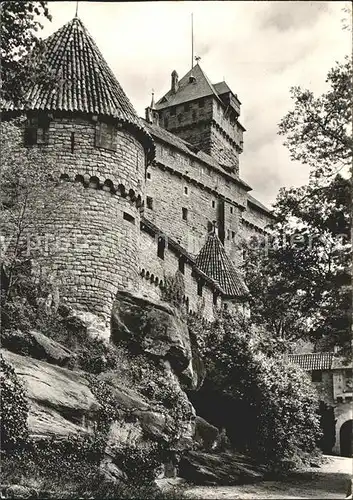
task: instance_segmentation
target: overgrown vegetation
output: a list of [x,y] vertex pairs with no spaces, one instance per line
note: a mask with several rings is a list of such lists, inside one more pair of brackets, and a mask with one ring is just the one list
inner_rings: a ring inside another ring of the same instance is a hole
[[25,443],[28,437],[27,416],[28,418],[28,405],[24,389],[15,372],[11,365],[5,361],[0,353],[0,378],[1,400],[1,449],[10,452],[11,450],[18,449]]
[[317,446],[320,436],[317,395],[305,373],[299,368],[290,364],[282,357],[283,347],[281,342],[266,342],[262,333],[258,333],[244,317],[237,317],[224,313],[216,323],[208,328],[193,317],[189,327],[199,341],[199,348],[203,356],[206,367],[206,377],[202,388],[190,396],[198,412],[213,424],[219,427],[225,427],[233,445],[236,449],[250,454],[260,462],[268,464],[273,470],[284,470],[304,462],[317,454]]
[[352,186],[350,174],[353,152],[352,129],[352,61],[348,58],[342,63],[338,63],[329,71],[326,82],[328,90],[320,96],[315,96],[311,91],[296,87],[291,90],[293,109],[282,119],[278,132],[285,137],[285,145],[289,150],[292,159],[310,166],[310,176],[307,184],[297,188],[282,188],[279,192],[274,208],[275,219],[271,225],[271,237],[263,242],[249,242],[245,264],[246,281],[252,295],[252,318],[259,325],[264,325],[271,333],[288,341],[305,338],[315,343],[317,350],[331,350],[337,345],[351,358],[351,324],[352,318],[351,269],[351,237]]

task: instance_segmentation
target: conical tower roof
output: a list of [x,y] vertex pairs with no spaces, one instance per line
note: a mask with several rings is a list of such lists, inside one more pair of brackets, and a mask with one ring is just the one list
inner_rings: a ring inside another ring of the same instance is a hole
[[196,259],[196,266],[208,276],[217,282],[225,295],[231,297],[242,297],[248,294],[249,292],[240,273],[238,272],[226,253],[225,249],[218,236],[214,233],[209,233],[205,244],[201,249]]
[[[53,111],[80,112],[116,118],[130,124],[139,129],[149,136],[132,105],[102,55],[93,39],[80,19],[75,17],[45,40],[45,61],[54,76],[54,84],[48,86],[39,83],[34,85],[28,92],[25,98],[26,104],[22,109],[37,111]],[[6,104],[4,110],[16,110],[14,104]]]

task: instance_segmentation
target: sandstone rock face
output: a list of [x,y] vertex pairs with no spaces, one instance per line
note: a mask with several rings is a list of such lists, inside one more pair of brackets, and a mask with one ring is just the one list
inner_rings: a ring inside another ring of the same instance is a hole
[[140,340],[140,344],[144,351],[157,357],[169,360],[176,373],[180,373],[187,369],[190,364],[192,357],[190,341],[188,330],[186,325],[179,316],[178,312],[166,303],[157,301],[151,301],[142,296],[134,295],[129,292],[124,291],[118,293],[113,306],[112,318],[113,334],[133,338]]
[[94,339],[100,339],[107,343],[110,338],[110,325],[103,316],[100,316],[90,312],[81,310],[76,310],[67,306],[60,306],[60,312],[65,318],[65,326],[74,333],[78,331],[83,332],[88,337]]
[[234,452],[214,454],[196,451],[189,451],[181,460],[179,464],[179,473],[181,477],[195,484],[202,485],[232,485],[248,483],[259,481],[263,479],[266,472],[264,468],[257,465],[250,458]]
[[39,332],[34,330],[26,333],[19,331],[4,332],[2,336],[2,347],[18,354],[28,355],[34,358],[38,359],[61,366],[65,366],[73,358],[74,354],[59,343],[51,339]]
[[6,350],[2,350],[3,358],[12,365],[16,373],[25,386],[30,405],[28,422],[30,433],[34,435],[49,436],[66,436],[73,433],[88,433],[93,432],[93,423],[100,406],[89,388],[87,380],[79,373],[41,361],[19,355]]

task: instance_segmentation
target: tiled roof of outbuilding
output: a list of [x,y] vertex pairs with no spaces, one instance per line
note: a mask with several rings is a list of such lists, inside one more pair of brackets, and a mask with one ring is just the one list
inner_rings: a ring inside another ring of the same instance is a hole
[[218,283],[220,287],[227,296],[232,297],[245,297],[249,292],[240,273],[236,269],[229,258],[218,236],[214,233],[209,233],[205,244],[201,249],[195,260],[196,266],[208,276]]
[[[102,55],[93,39],[80,19],[75,17],[45,40],[45,61],[53,74],[55,82],[48,88],[41,84],[34,85],[28,92],[26,96],[26,109],[31,110],[80,112],[113,117],[129,123],[144,131],[143,125],[126,95]],[[15,110],[14,104],[9,103],[4,105],[4,110]]]
[[332,352],[319,352],[317,353],[293,354],[288,355],[288,360],[299,365],[302,369],[306,371],[319,370],[331,370],[334,353]]

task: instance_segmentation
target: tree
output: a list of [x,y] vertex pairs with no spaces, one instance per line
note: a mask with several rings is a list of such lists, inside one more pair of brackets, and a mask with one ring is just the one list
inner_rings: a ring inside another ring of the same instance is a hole
[[254,320],[259,323],[262,318],[272,334],[290,339],[306,337],[318,343],[317,348],[330,349],[337,344],[347,350],[350,340],[350,307],[351,303],[349,265],[351,256],[350,235],[352,186],[347,174],[352,158],[353,143],[351,133],[352,107],[352,65],[347,59],[344,64],[338,64],[328,73],[327,82],[330,86],[329,91],[317,98],[309,91],[297,87],[291,90],[295,108],[287,114],[280,123],[280,134],[286,136],[285,145],[289,148],[292,159],[308,164],[311,170],[308,184],[299,188],[281,189],[274,206],[275,222],[270,226],[271,236],[248,251],[245,267],[248,285],[253,295],[252,308]]
[[218,427],[225,427],[233,445],[237,450],[249,453],[260,462],[265,463],[273,468],[293,467],[296,461],[305,460],[315,455],[320,436],[317,394],[306,374],[298,367],[287,362],[283,355],[283,343],[266,337],[260,329],[253,326],[246,318],[224,312],[216,323],[207,328],[194,317],[190,322],[190,328],[198,342],[198,348],[202,354],[206,369],[206,377],[203,385],[191,398],[198,413]]
[[40,18],[51,19],[46,1],[24,1],[1,1],[1,62],[2,100],[11,101],[16,104],[23,103],[26,91],[31,84],[50,80],[50,74],[43,58],[44,48],[43,42],[35,35],[42,26]]

